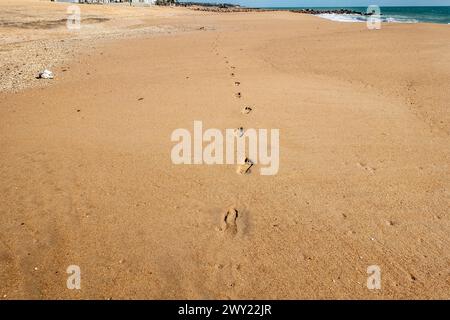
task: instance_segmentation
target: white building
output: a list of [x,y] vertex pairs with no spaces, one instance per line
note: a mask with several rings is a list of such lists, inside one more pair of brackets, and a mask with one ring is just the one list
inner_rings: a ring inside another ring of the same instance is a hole
[[132,0],[132,4],[135,5],[154,5],[156,1],[157,0]]
[[[83,3],[91,3],[95,4],[95,3],[99,4],[116,3],[129,3],[131,1],[130,0],[56,0],[59,2]],[[142,6],[150,5],[154,5],[156,2],[156,0],[131,0],[132,5],[144,5]],[[53,1],[55,0],[50,0]]]

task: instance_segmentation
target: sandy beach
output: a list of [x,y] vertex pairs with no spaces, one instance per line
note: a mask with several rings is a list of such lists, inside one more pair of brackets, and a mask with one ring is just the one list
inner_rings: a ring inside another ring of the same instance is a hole
[[[174,7],[135,8],[124,6],[81,5],[81,30],[66,29],[67,4],[36,0],[0,1],[0,228],[0,299],[438,299],[450,299],[450,41],[449,25],[383,23],[381,30],[369,30],[364,23],[340,23],[309,15],[286,12],[213,13]],[[260,176],[258,163],[249,174],[237,175],[235,165],[176,165],[171,162],[172,132],[180,127],[193,131],[194,121],[202,121],[204,128],[275,128],[280,130],[280,161],[277,175]],[[375,264],[381,268],[382,286],[380,290],[367,289],[367,267]],[[68,290],[66,268],[72,264],[81,268],[81,290]],[[48,67],[56,76],[51,80],[35,79],[39,71]],[[245,105],[253,107],[249,115],[240,112]]]

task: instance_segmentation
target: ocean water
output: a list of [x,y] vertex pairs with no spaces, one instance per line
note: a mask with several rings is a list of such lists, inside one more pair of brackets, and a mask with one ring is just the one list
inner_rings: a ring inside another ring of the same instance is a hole
[[[439,6],[430,7],[432,6],[410,7],[403,6],[403,7],[380,7],[381,15],[381,20],[384,22],[407,23],[419,23],[417,22],[427,23],[450,24],[450,6]],[[366,22],[367,17],[365,16],[346,14],[342,15],[336,14],[319,14],[318,16],[327,19],[343,22]],[[317,7],[273,7],[269,9],[281,10],[304,9],[308,8],[318,10],[343,9],[348,9],[360,12],[366,12],[368,7],[335,7],[331,8]]]

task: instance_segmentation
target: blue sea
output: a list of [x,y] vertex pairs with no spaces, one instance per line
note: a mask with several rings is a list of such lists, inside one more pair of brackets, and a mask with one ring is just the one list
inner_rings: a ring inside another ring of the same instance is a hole
[[[427,23],[450,24],[450,6],[429,6],[411,7],[404,6],[400,7],[380,7],[382,22],[409,23],[419,23],[417,22]],[[321,14],[317,16],[327,19],[343,22],[366,22],[367,17],[359,15],[345,14],[341,15],[337,14]],[[366,12],[368,7],[332,7],[328,8],[322,7],[272,7],[267,9],[285,10],[302,9],[308,8],[318,10],[345,9],[361,12]]]

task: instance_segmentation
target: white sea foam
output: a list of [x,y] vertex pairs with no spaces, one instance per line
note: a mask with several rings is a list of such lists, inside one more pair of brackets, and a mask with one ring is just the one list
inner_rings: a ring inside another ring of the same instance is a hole
[[326,19],[334,21],[343,22],[366,22],[366,18],[364,16],[351,14],[341,14],[329,13],[325,13],[323,14],[319,14],[316,16]]
[[[362,22],[364,23],[368,20],[366,19],[370,16],[364,16],[356,14],[341,14],[329,13],[325,13],[323,14],[319,14],[316,16],[326,19],[334,21],[343,22],[355,23],[356,22]],[[416,23],[419,21],[415,19],[410,19],[402,17],[381,17],[381,21],[383,22],[392,23]]]
[[420,22],[416,19],[405,18],[395,17],[385,17],[387,18],[382,18],[383,23],[384,22],[401,23],[416,23]]

